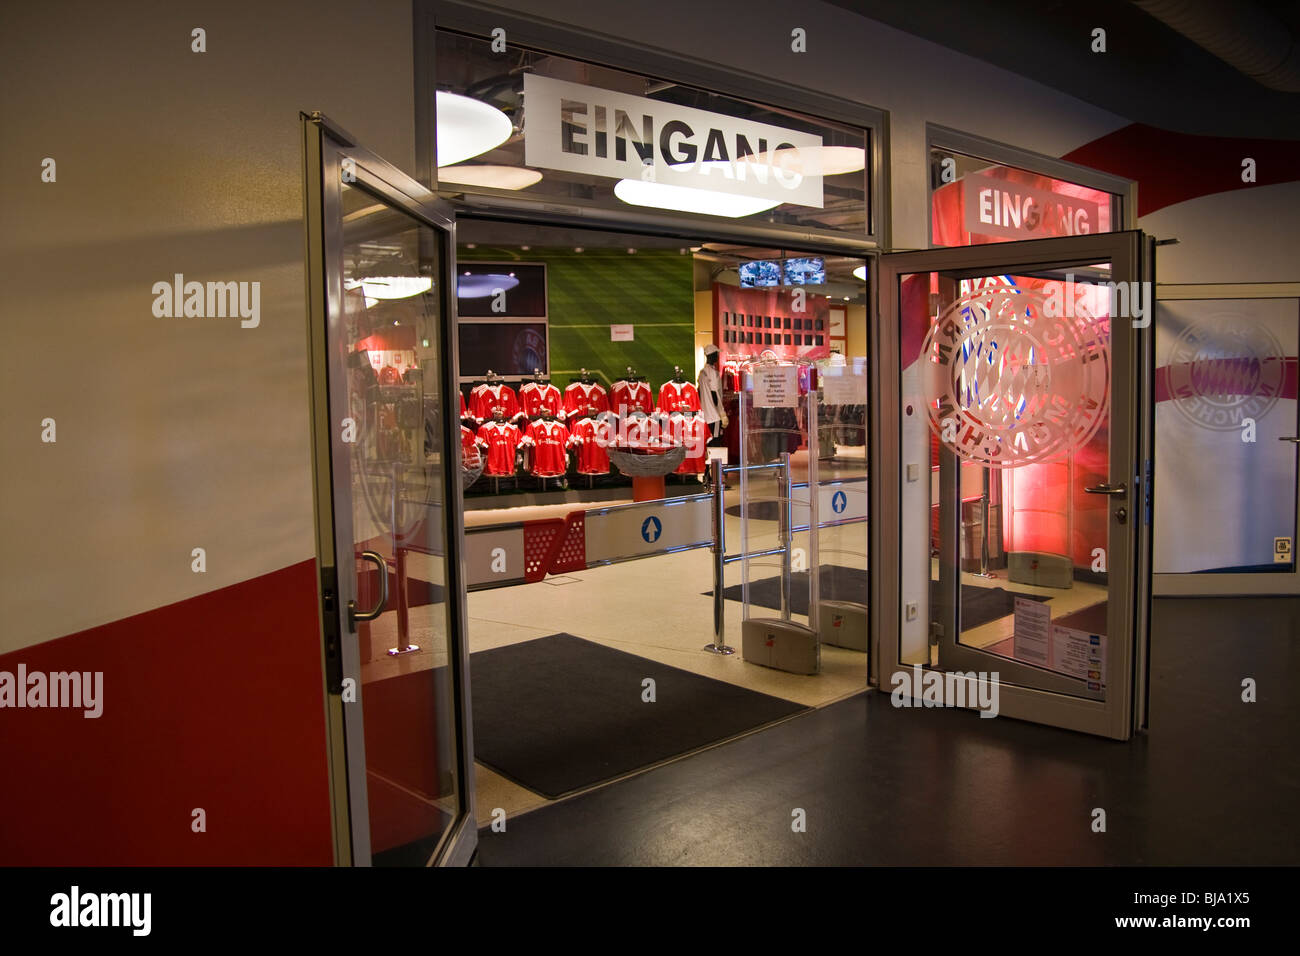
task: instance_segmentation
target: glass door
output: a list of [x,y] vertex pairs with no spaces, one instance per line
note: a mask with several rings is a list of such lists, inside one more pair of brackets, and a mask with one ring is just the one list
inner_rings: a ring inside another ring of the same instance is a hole
[[462,551],[459,442],[451,437],[457,422],[453,280],[454,221],[428,190],[364,149],[318,114],[303,117],[307,170],[310,318],[318,553],[337,860],[358,865],[423,865],[467,862],[475,847],[474,784],[469,722]]
[[899,512],[897,579],[881,585],[893,601],[898,640],[881,642],[882,689],[901,668],[951,690],[959,707],[973,703],[1001,714],[1122,739],[1145,723],[1146,644],[1150,594],[1150,422],[1154,308],[1150,242],[1137,231],[882,256],[880,319],[882,395],[891,402],[881,433],[896,438],[895,463],[884,462],[886,509]]

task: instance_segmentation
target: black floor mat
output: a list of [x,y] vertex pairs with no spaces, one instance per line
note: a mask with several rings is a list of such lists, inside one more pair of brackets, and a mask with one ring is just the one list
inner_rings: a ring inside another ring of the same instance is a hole
[[[472,654],[471,661],[475,758],[513,781],[554,799],[662,760],[673,757],[804,710],[800,705],[682,670],[563,633]],[[643,679],[655,680],[655,703],[643,702]]]
[[[1001,588],[986,588],[962,585],[962,628],[967,630],[1014,613],[1014,598],[1019,596],[1042,602],[1046,597],[1026,594],[1016,594]],[[855,601],[865,604],[867,600],[868,574],[864,569],[822,564],[819,576],[819,589],[823,600],[830,599]],[[779,578],[775,576],[750,582],[750,605],[780,610]],[[808,614],[809,573],[801,571],[791,574],[791,614],[802,615]],[[742,600],[742,585],[732,585],[724,590],[724,598],[738,602]],[[938,581],[931,581],[931,602],[937,601]],[[712,590],[703,593],[711,596]]]

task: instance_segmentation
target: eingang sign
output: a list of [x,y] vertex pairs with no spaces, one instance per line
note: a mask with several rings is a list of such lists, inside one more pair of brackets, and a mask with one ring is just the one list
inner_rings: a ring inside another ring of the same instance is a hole
[[819,208],[823,207],[821,136],[642,97],[526,73],[524,77],[524,123],[525,165],[611,178],[639,180]]
[[1014,240],[1060,236],[1095,234],[1101,231],[1099,209],[1096,203],[1006,180],[969,173],[962,180],[964,191],[964,223],[967,233]]

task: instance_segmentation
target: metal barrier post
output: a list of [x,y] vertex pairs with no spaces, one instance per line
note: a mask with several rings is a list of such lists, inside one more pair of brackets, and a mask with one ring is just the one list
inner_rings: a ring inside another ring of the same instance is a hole
[[791,469],[791,453],[782,452],[782,469],[778,477],[778,545],[782,549],[781,557],[780,591],[781,605],[780,610],[782,620],[789,621],[791,616],[791,580],[792,570],[791,551],[793,519],[791,498],[793,489]]
[[723,480],[724,476],[722,459],[714,458],[709,462],[713,498],[711,503],[713,539],[711,550],[713,567],[714,641],[703,648],[708,652],[724,655],[735,654],[735,649],[725,644],[725,619],[723,587],[726,549],[725,530],[725,513]]

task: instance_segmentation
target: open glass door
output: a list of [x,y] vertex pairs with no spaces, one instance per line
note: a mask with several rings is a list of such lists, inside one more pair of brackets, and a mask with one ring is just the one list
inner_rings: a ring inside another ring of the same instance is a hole
[[428,190],[364,149],[318,114],[303,117],[306,175],[313,424],[322,628],[330,733],[336,860],[357,865],[422,865],[467,863],[476,845],[461,555],[463,535],[455,375],[454,220]]
[[1127,232],[886,255],[881,260],[880,336],[881,412],[882,513],[899,512],[898,540],[880,539],[884,555],[898,554],[882,581],[882,634],[898,629],[899,641],[881,641],[882,690],[901,669],[934,686],[926,671],[937,671],[945,687],[963,689],[958,705],[975,705],[977,681],[996,689],[996,713],[1125,740],[1145,723],[1146,654],[1150,595],[1151,366],[1153,354],[1152,243],[1139,232]]

